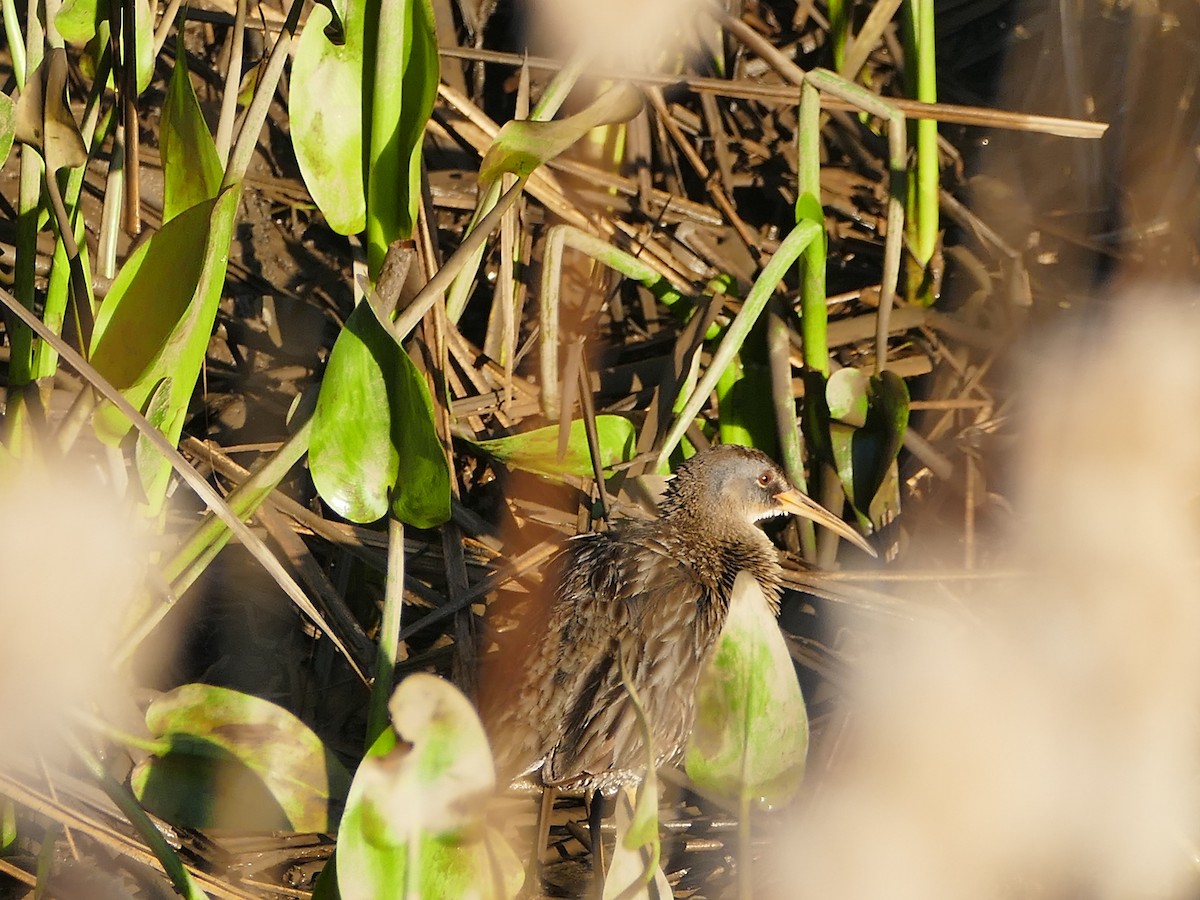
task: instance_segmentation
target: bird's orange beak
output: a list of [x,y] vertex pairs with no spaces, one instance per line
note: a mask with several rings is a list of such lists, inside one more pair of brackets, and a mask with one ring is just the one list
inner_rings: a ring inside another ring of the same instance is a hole
[[794,488],[775,494],[775,500],[779,502],[785,510],[795,515],[801,516],[827,528],[876,558],[877,554],[867,541],[851,526],[800,491]]

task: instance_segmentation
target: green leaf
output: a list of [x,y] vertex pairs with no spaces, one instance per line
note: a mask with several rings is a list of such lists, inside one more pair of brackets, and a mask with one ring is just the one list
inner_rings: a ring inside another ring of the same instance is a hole
[[[170,397],[163,432],[173,444],[178,441],[189,401],[202,366],[222,290],[241,186],[235,184],[216,197],[181,213],[130,255],[121,269],[97,315],[90,356],[92,364],[139,409],[144,408],[152,390],[164,379],[170,379]],[[105,440],[116,444],[132,426],[110,403],[100,407],[94,420],[97,433]],[[162,498],[150,497],[152,507]]]
[[5,797],[0,802],[0,854],[8,855],[12,852],[18,836],[15,802],[9,798]]
[[337,856],[335,851],[321,871],[314,886],[310,900],[340,900],[340,894],[337,881]]
[[514,896],[520,885],[523,868],[509,847],[483,826],[482,799],[494,789],[494,770],[484,730],[470,702],[450,683],[431,675],[421,673],[407,677],[397,688],[389,705],[395,730],[387,730],[375,741],[355,776],[339,831],[337,880],[341,896],[347,900],[375,900],[382,897],[464,897],[497,898]]
[[136,76],[136,87],[139,95],[147,89],[153,77],[155,60],[154,45],[154,14],[149,0],[123,0],[123,2],[134,4],[136,37],[135,58],[137,67]]
[[163,223],[168,222],[181,212],[215,196],[220,185],[223,174],[214,141],[203,116],[189,76],[186,53],[176,52],[176,59],[161,117],[160,142],[164,179],[163,202]]
[[109,7],[107,0],[65,0],[55,16],[55,26],[63,39],[68,43],[80,46],[87,44],[95,36],[99,22],[107,18]]
[[[172,467],[169,460],[159,453],[142,433],[138,431],[134,449],[134,462],[144,494],[148,497],[160,496],[165,492]],[[171,415],[170,403],[171,379],[168,377],[161,380],[152,391],[146,406],[145,418],[161,432],[168,426]]]
[[863,373],[853,369],[843,369],[831,376],[827,384],[826,395],[832,420],[829,424],[830,445],[833,462],[844,490],[862,526],[877,530],[892,520],[899,512],[899,476],[895,464],[907,426],[909,402],[907,388],[902,379],[890,371],[869,378]]
[[[593,473],[587,442],[586,425],[583,420],[575,420],[570,423],[566,453],[558,458],[559,425],[548,426],[520,434],[470,443],[484,452],[508,466],[555,478],[570,475],[586,478],[591,477]],[[600,415],[595,418],[601,463],[605,469],[629,460],[635,455],[636,433],[633,423],[622,417],[614,415]]]
[[200,684],[187,684],[159,698],[147,709],[146,722],[151,732],[165,741],[169,749],[138,764],[131,777],[131,786],[141,802],[156,815],[183,827],[259,830],[327,831],[336,826],[337,812],[349,788],[349,775],[311,730],[289,712],[265,700],[228,689]]
[[15,104],[8,95],[0,94],[0,165],[4,164],[7,159],[14,141],[15,129]]
[[340,516],[362,524],[380,519],[389,509],[402,521],[419,528],[435,527],[448,520],[450,513],[449,469],[434,427],[432,402],[425,381],[408,357],[364,301],[351,314],[331,353],[316,405],[310,449],[310,468],[319,494]]
[[633,87],[623,84],[606,91],[588,107],[576,114],[560,120],[545,122],[521,120],[508,122],[501,128],[481,164],[479,174],[479,191],[482,196],[488,187],[505,172],[527,177],[538,167],[562,153],[595,127],[629,121],[640,112],[642,105],[640,93]]
[[[747,359],[752,348],[748,347],[728,366],[718,381],[716,389],[719,413],[719,433],[721,443],[758,448],[774,456],[778,439],[774,423],[775,415],[769,367]],[[752,333],[751,340],[756,341],[756,336]]]
[[686,773],[701,788],[740,804],[743,797],[769,809],[787,802],[798,789],[803,776],[808,742],[807,714],[791,658],[771,608],[753,576],[742,571],[734,582],[728,617],[710,661],[700,676],[696,696],[696,719],[685,756]]
[[378,275],[389,245],[395,240],[412,237],[420,198],[421,151],[425,127],[435,100],[440,73],[435,21],[430,0],[378,0],[378,18],[366,28],[367,89],[363,98],[368,101],[367,124],[366,223],[368,270],[373,281]]
[[363,168],[363,132],[364,0],[347,0],[340,12],[345,43],[335,47],[324,31],[333,21],[328,7],[314,6],[301,34],[293,63],[289,97],[290,130],[297,160],[310,193],[332,229],[341,234],[356,234],[366,228],[366,201]]

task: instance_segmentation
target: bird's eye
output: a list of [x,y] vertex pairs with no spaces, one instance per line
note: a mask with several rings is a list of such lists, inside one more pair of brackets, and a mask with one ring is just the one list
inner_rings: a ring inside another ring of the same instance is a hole
[[757,477],[757,483],[762,487],[767,487],[772,481],[771,473],[768,471],[764,471]]

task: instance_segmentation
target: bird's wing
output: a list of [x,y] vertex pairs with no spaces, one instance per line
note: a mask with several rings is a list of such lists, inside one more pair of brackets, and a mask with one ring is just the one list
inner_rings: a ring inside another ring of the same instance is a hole
[[552,615],[550,632],[558,664],[551,679],[554,697],[548,704],[549,746],[542,774],[547,783],[569,782],[587,774],[646,768],[644,742],[622,678],[620,659],[647,712],[657,763],[675,755],[690,728],[695,680],[709,647],[697,639],[695,626],[711,592],[649,535],[635,530],[616,539],[605,536],[581,544],[561,573],[559,600]]

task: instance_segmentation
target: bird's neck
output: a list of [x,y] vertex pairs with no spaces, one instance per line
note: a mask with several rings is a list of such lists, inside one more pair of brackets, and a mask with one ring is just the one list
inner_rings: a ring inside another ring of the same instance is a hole
[[675,510],[669,517],[672,532],[681,543],[679,556],[687,560],[697,577],[715,589],[718,596],[728,598],[738,573],[746,571],[755,577],[772,606],[777,609],[782,571],[778,559],[778,552],[767,536],[758,526],[751,523],[693,514],[684,510]]

